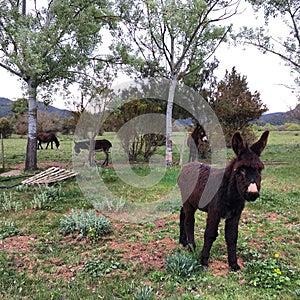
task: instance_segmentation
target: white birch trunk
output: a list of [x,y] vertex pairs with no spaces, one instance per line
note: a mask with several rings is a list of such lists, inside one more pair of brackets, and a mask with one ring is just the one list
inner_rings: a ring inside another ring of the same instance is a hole
[[28,94],[28,135],[26,155],[25,170],[36,170],[37,168],[37,102],[36,95],[37,93],[35,84],[33,80],[29,80],[27,83],[28,87],[27,86]]
[[169,90],[167,103],[166,120],[166,164],[167,166],[171,166],[173,165],[172,152],[172,119],[173,105],[175,93],[175,91],[177,84],[177,75],[173,75],[170,86]]

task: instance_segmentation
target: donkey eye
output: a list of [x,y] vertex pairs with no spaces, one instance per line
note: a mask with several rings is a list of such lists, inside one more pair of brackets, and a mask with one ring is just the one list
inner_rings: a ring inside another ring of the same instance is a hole
[[241,167],[240,169],[239,167],[239,172],[240,174],[245,175],[246,173],[246,169]]

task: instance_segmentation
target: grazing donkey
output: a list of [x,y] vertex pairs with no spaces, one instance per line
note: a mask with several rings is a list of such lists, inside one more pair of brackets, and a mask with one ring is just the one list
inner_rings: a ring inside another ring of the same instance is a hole
[[[232,148],[236,156],[224,170],[213,170],[208,166],[199,162],[188,163],[182,170],[178,178],[178,182],[181,192],[183,205],[180,215],[180,243],[191,248],[196,248],[194,237],[194,215],[197,208],[208,213],[207,218],[204,236],[204,244],[202,250],[200,259],[203,270],[207,270],[210,251],[213,243],[218,235],[218,226],[221,218],[225,218],[225,238],[227,246],[228,256],[228,263],[231,269],[237,271],[240,267],[237,262],[236,249],[238,234],[238,223],[246,201],[255,201],[259,196],[261,181],[261,172],[264,166],[259,157],[266,146],[269,132],[265,131],[257,142],[250,147],[244,142],[239,132],[235,133],[232,138]],[[205,187],[209,180],[213,180],[210,189],[217,189],[212,193],[205,191]],[[211,195],[210,199],[201,199],[201,196],[208,196]],[[218,180],[220,184],[216,184]]]
[[[106,166],[108,165],[109,155],[109,150],[112,146],[111,142],[105,139],[101,139],[103,140],[95,140],[95,145],[94,147],[95,151],[102,151],[104,152],[106,157],[103,163],[101,164]],[[75,142],[74,149],[74,151],[76,155],[79,154],[82,149],[86,149],[89,150],[90,142],[91,141],[83,141],[81,142]]]
[[60,144],[55,134],[53,133],[41,133],[37,135],[37,149],[43,149],[42,144],[43,143],[47,143],[46,148],[47,150],[49,145],[51,142],[51,149],[53,149],[53,141],[55,144],[57,149],[58,149]]
[[187,144],[190,149],[189,158],[189,162],[197,160],[199,156],[200,151],[199,150],[199,145],[201,145],[201,142],[208,142],[208,139],[205,131],[203,127],[203,126],[198,123],[197,122],[196,126],[193,131],[188,137]]

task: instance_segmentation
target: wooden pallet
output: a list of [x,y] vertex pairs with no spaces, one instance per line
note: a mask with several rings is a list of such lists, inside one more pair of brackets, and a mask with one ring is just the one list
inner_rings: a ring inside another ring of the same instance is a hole
[[77,175],[77,173],[73,171],[65,169],[61,169],[57,167],[52,167],[48,169],[25,180],[24,180],[20,183],[29,185],[38,184],[47,184],[67,179],[73,177]]

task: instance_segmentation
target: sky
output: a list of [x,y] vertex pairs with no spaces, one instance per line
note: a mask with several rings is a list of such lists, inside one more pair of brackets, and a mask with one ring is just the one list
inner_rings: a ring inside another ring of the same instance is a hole
[[[284,62],[274,55],[270,54],[263,54],[254,47],[248,47],[245,49],[241,46],[229,46],[224,44],[216,51],[216,56],[220,62],[219,68],[217,69],[216,74],[219,80],[224,79],[226,68],[229,72],[234,67],[236,67],[237,72],[247,77],[248,86],[251,92],[260,92],[262,102],[268,106],[268,113],[279,112],[284,112],[289,110],[295,108],[298,102],[297,95],[292,92],[293,91],[285,86],[294,86],[294,78],[291,74],[289,67],[285,66]],[[11,76],[8,72],[0,67],[0,97],[4,97],[13,100],[22,97],[23,93],[21,89],[21,84],[16,77]],[[240,9],[242,13],[230,19],[236,29],[242,25],[255,26],[263,24],[263,19],[255,16],[249,5],[243,4]],[[285,35],[284,28],[280,20],[276,20],[272,25],[272,31],[279,35]],[[53,103],[54,107],[65,108],[64,101],[57,96]]]

